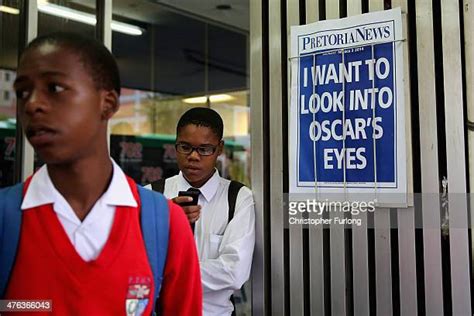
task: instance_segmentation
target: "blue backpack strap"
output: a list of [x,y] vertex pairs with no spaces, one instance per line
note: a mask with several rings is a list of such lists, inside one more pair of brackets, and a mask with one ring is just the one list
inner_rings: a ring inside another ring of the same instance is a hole
[[168,201],[162,194],[146,189],[137,184],[138,191],[140,195],[141,203],[141,224],[143,236],[148,257],[154,278],[155,290],[155,298],[153,301],[153,308],[156,309],[156,304],[161,288],[166,260],[168,247],[169,231],[169,218]]
[[7,285],[14,262],[19,241],[21,224],[21,217],[22,213],[20,208],[22,199],[23,183],[16,184],[18,185],[5,188],[0,190],[0,298],[4,297]]

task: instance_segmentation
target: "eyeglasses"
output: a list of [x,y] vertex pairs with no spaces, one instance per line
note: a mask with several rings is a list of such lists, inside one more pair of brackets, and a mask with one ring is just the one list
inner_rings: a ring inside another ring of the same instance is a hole
[[190,154],[195,150],[199,155],[204,156],[209,156],[214,154],[218,146],[209,145],[205,146],[198,146],[196,147],[186,143],[176,143],[175,145],[176,151],[182,154],[186,154],[186,155]]

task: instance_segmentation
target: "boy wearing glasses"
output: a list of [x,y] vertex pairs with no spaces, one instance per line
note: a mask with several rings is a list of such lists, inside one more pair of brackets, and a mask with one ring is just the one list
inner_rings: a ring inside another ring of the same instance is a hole
[[[230,181],[221,177],[215,167],[218,156],[222,153],[224,145],[223,136],[223,121],[217,112],[208,108],[192,108],[182,115],[177,125],[177,139],[176,143],[177,161],[180,173],[173,177],[166,179],[164,183],[164,195],[183,207],[189,221],[194,228],[194,237],[196,242],[200,264],[203,289],[203,315],[231,315],[234,309],[230,299],[233,291],[239,289],[249,277],[253,252],[255,235],[254,228],[255,224],[254,203],[251,191],[246,187],[242,187],[238,192],[233,217],[229,222],[229,189]],[[179,191],[199,190],[198,205],[182,206],[192,201],[192,197],[178,196]]]

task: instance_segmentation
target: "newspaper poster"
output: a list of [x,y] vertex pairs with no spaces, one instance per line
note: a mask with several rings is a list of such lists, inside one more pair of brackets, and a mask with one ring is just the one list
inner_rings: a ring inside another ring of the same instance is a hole
[[290,193],[305,193],[329,194],[343,194],[341,200],[352,194],[378,200],[378,204],[402,207],[407,205],[405,118],[404,105],[402,32],[401,12],[398,8],[334,20],[328,20],[291,28],[291,79],[289,125],[290,155],[289,159]]

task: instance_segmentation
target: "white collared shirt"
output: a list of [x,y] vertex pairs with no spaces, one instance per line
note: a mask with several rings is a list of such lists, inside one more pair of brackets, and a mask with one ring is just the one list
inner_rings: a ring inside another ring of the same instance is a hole
[[[200,263],[203,288],[203,310],[205,316],[218,315],[231,315],[233,307],[229,299],[234,290],[240,289],[244,282],[249,279],[255,239],[255,222],[254,203],[252,193],[247,187],[241,188],[237,197],[234,216],[232,220],[228,225],[228,190],[230,181],[221,177],[216,169],[216,173],[199,189],[201,192],[198,203],[202,206],[200,218],[195,225],[195,237]],[[173,198],[177,196],[179,191],[185,191],[191,187],[181,172],[176,176],[166,179],[164,195],[168,198]]]
[[47,204],[53,204],[53,208],[69,239],[75,248],[78,254],[86,261],[92,261],[98,257],[108,238],[111,230],[114,218],[116,206],[124,206],[137,207],[137,203],[134,198],[132,192],[125,175],[118,165],[112,159],[113,167],[113,175],[109,186],[105,193],[100,197],[84,220],[81,222],[67,201],[54,186],[49,176],[47,166],[42,166],[33,176],[21,206],[21,209],[26,211],[31,208]]

